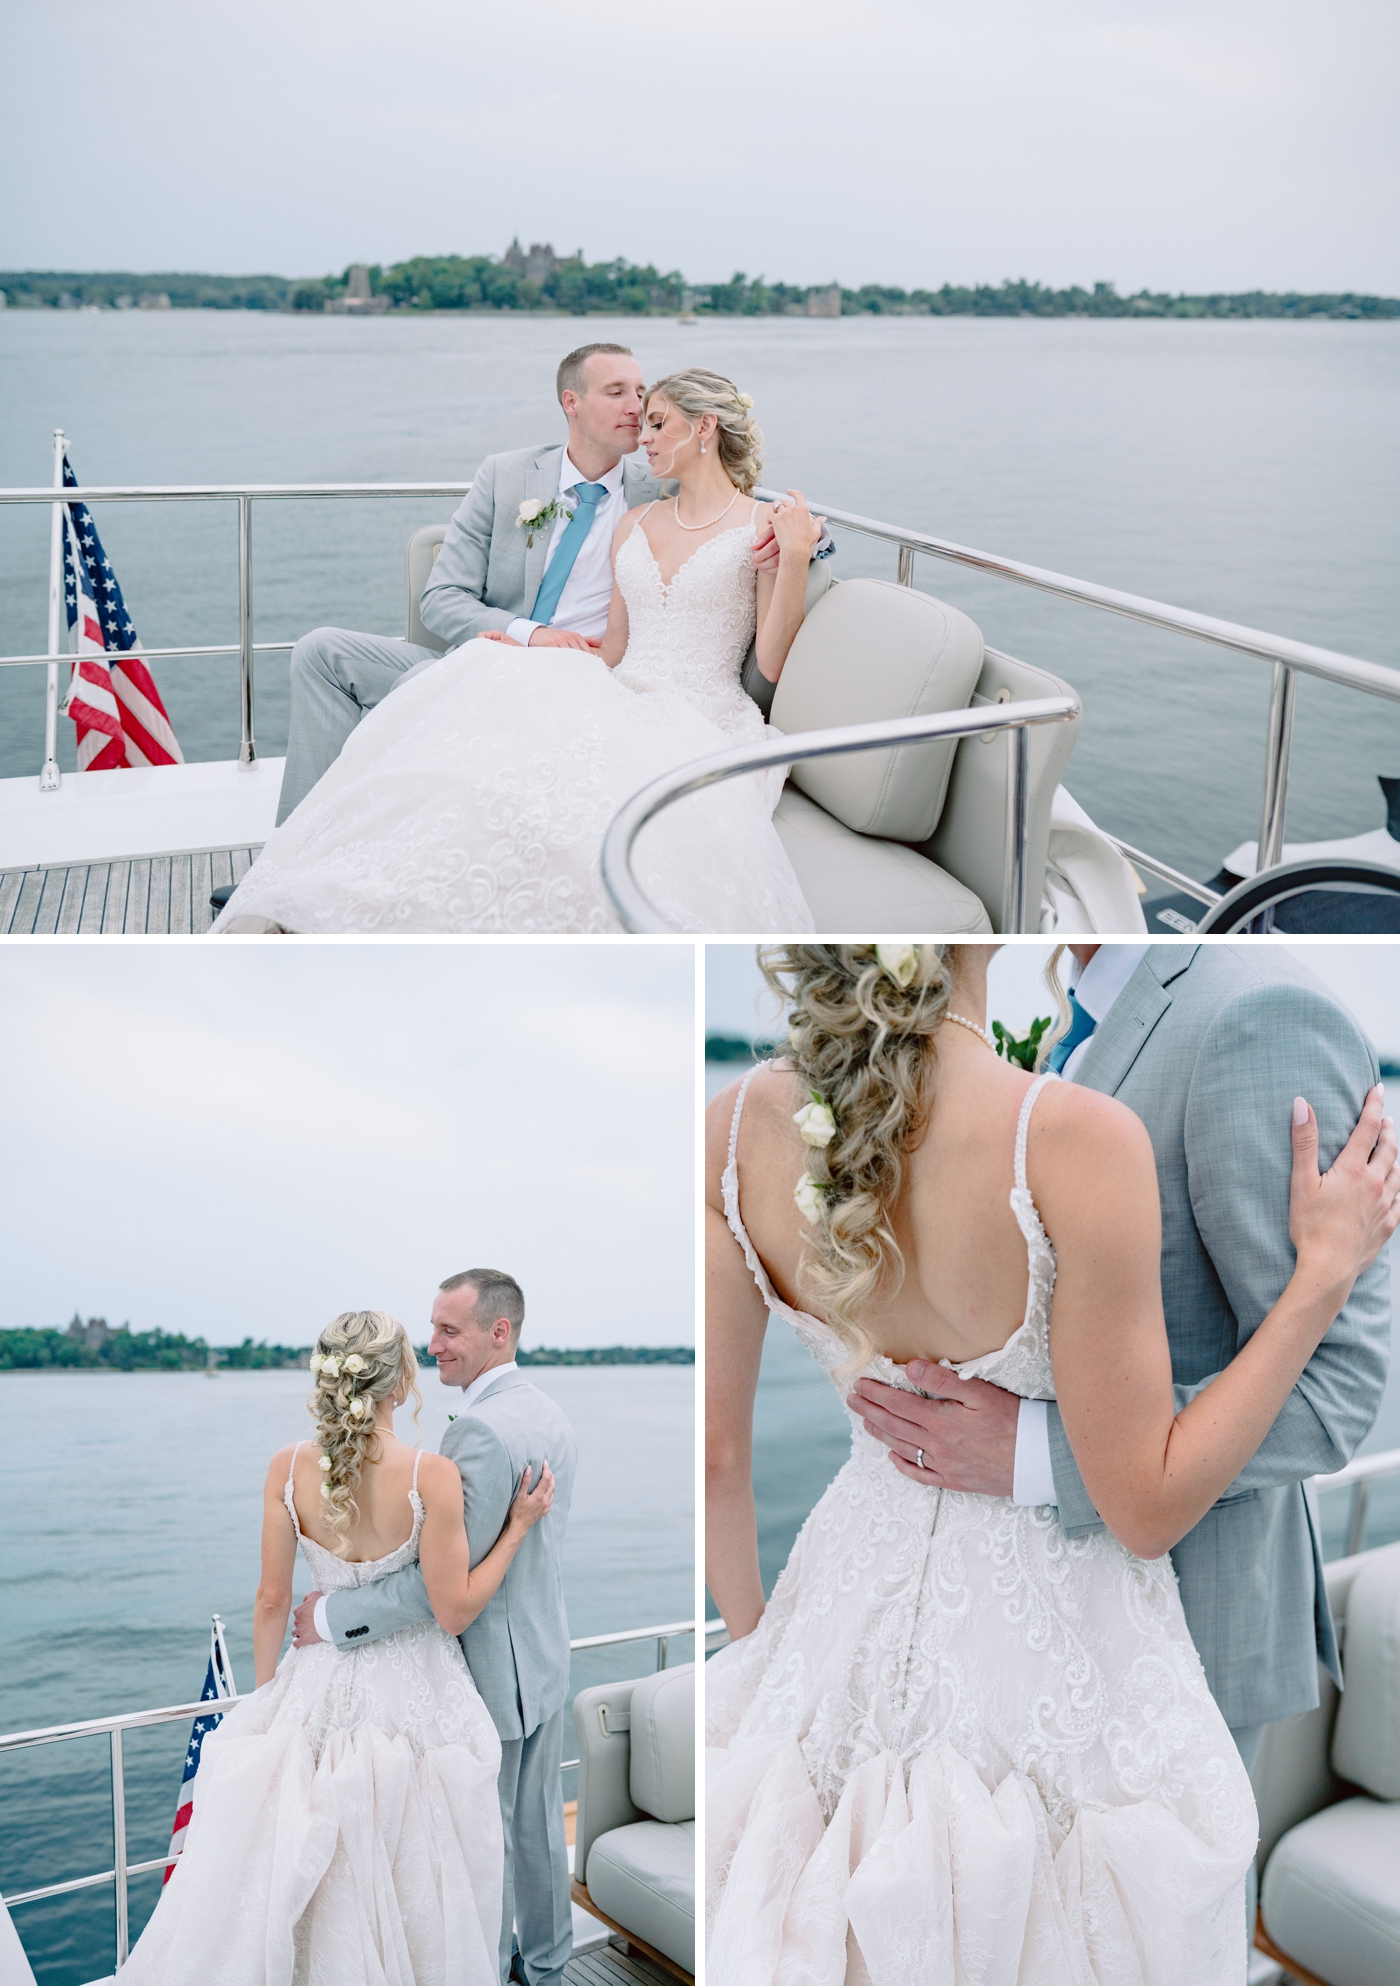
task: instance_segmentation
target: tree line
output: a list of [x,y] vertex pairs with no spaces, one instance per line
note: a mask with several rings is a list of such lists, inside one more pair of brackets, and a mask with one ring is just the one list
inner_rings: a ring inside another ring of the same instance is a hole
[[[696,285],[680,273],[618,259],[589,264],[582,257],[554,258],[550,272],[533,278],[496,255],[419,257],[369,270],[371,294],[386,300],[391,312],[472,311],[548,311],[572,314],[806,315],[810,304],[834,285],[795,286],[738,271],[727,282]],[[1142,290],[1123,296],[1110,281],[1058,289],[1022,279],[999,283],[911,289],[873,284],[841,289],[841,314],[1149,318],[1392,318],[1400,316],[1400,299],[1357,293],[1249,292],[1185,294]],[[337,275],[312,278],[162,273],[0,272],[0,291],[14,308],[191,308],[321,312],[347,295],[349,268]]]
[[[128,1322],[113,1330],[102,1317],[83,1320],[77,1313],[65,1330],[34,1328],[0,1329],[0,1371],[41,1370],[108,1371],[207,1370],[211,1348],[203,1337],[153,1330],[133,1333]],[[659,1364],[693,1364],[695,1355],[691,1346],[566,1348],[522,1347],[516,1356],[522,1366],[555,1366]],[[288,1346],[253,1340],[249,1335],[238,1345],[213,1347],[218,1369],[243,1370],[305,1367],[313,1346]],[[421,1365],[436,1367],[426,1345],[414,1348]]]

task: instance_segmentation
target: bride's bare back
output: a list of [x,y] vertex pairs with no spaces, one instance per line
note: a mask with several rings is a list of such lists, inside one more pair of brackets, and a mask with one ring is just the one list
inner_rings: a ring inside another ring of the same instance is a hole
[[[1027,1246],[1010,1206],[1017,1116],[1032,1077],[1002,1061],[972,1032],[952,1024],[940,1030],[928,1121],[920,1143],[907,1160],[905,1188],[890,1224],[904,1259],[903,1283],[875,1300],[864,1320],[879,1352],[902,1364],[914,1359],[960,1363],[999,1349],[1022,1322],[1028,1296]],[[739,1127],[738,1166],[742,1220],[781,1297],[792,1306],[821,1314],[799,1282],[799,1266],[809,1227],[793,1201],[793,1189],[804,1171],[806,1151],[792,1115],[808,1099],[794,1075],[780,1063],[753,1076]],[[736,1091],[715,1107],[714,1122],[728,1127]],[[1032,1145],[1046,1118],[1047,1096],[1030,1121]]]
[[[418,1451],[390,1435],[381,1433],[379,1460],[366,1460],[354,1493],[358,1514],[344,1534],[349,1562],[368,1563],[384,1557],[406,1543],[413,1531],[414,1513],[409,1498]],[[337,1551],[337,1536],[325,1519],[319,1445],[309,1440],[300,1446],[292,1473],[293,1498],[302,1532],[329,1550]],[[284,1481],[293,1451],[288,1447],[273,1460],[272,1474],[280,1467]]]

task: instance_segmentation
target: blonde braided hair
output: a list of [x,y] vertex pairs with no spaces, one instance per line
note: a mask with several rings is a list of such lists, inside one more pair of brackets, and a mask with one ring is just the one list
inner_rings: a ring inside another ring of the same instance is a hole
[[321,1452],[323,1512],[338,1556],[349,1555],[348,1530],[359,1514],[355,1496],[364,1464],[379,1460],[380,1448],[375,1417],[376,1405],[404,1388],[414,1397],[416,1419],[423,1402],[416,1382],[417,1362],[405,1328],[389,1314],[376,1311],[353,1311],[339,1314],[320,1333],[310,1361],[316,1384],[308,1405],[315,1418]]
[[[811,1247],[799,1272],[803,1287],[851,1352],[847,1371],[859,1370],[875,1352],[874,1340],[862,1320],[874,1298],[897,1291],[905,1266],[889,1221],[904,1184],[906,1159],[924,1133],[929,1107],[928,1078],[938,1032],[947,1012],[952,980],[950,945],[929,943],[910,947],[862,945],[801,945],[761,948],[757,959],[768,985],[791,1007],[788,1057],[801,1085],[829,1109],[835,1126],[829,1142],[808,1152],[807,1173],[813,1182]],[[879,955],[901,954],[898,978]]]

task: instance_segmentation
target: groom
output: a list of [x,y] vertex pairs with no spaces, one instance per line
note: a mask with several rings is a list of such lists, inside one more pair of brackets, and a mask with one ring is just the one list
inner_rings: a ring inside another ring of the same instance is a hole
[[[576,348],[557,367],[556,392],[567,426],[567,443],[535,446],[485,458],[452,520],[418,607],[424,625],[452,647],[494,629],[527,646],[596,651],[605,632],[612,593],[611,545],[626,511],[667,494],[639,454],[645,377],[628,347],[599,342]],[[281,824],[327,770],[362,716],[415,670],[440,659],[436,650],[404,641],[325,626],[303,637],[292,650],[289,737],[276,823]],[[771,531],[753,551],[755,569],[776,571],[779,547]],[[546,514],[533,530],[517,522],[524,502],[535,502]],[[834,548],[825,524],[813,556],[826,558]]]
[[[569,1423],[548,1396],[530,1384],[515,1362],[524,1315],[523,1293],[513,1277],[492,1269],[472,1269],[446,1279],[433,1306],[430,1346],[442,1384],[463,1388],[463,1401],[440,1446],[461,1470],[473,1567],[488,1553],[503,1527],[527,1464],[536,1483],[545,1460],[555,1474],[554,1506],[528,1533],[493,1599],[460,1637],[465,1659],[503,1743],[499,1790],[505,1847],[500,1979],[526,1986],[561,1986],[572,1948],[572,1916],[561,1775],[563,1726],[570,1681],[570,1649],[560,1565],[576,1466],[576,1444]],[[421,1571],[416,1564],[367,1587],[307,1596],[295,1612],[295,1644],[326,1640],[345,1650],[361,1647],[405,1626],[433,1618]]]
[[[1120,1098],[1145,1122],[1155,1151],[1162,1205],[1162,1288],[1178,1412],[1234,1356],[1284,1289],[1295,1262],[1288,1232],[1291,1099],[1302,1094],[1317,1113],[1320,1164],[1330,1164],[1347,1140],[1378,1072],[1374,1051],[1344,1007],[1295,959],[1255,940],[1239,946],[1074,945],[1073,1025],[1050,1058],[1065,1078]],[[1303,1482],[1344,1466],[1374,1422],[1387,1379],[1391,1267],[1385,1254],[1357,1279],[1347,1306],[1320,1343],[1262,1445],[1226,1494],[1171,1551],[1185,1612],[1208,1682],[1248,1770],[1254,1767],[1266,1725],[1316,1706],[1318,1660],[1340,1684],[1337,1644],[1323,1581],[1320,1541]],[[930,1399],[861,1379],[848,1403],[892,1450],[895,1467],[915,1481],[1057,1507],[1069,1537],[1100,1529],[1054,1403],[1024,1401],[981,1380],[963,1381],[938,1364],[915,1364],[908,1376]]]

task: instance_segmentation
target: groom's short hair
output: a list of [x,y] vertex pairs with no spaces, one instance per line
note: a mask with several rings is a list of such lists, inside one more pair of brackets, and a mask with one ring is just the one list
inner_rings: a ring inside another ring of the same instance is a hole
[[634,356],[632,349],[617,343],[599,342],[585,345],[574,350],[562,360],[557,371],[556,394],[562,405],[562,394],[566,389],[580,395],[585,389],[585,367],[587,359],[596,354],[605,354]]
[[525,1303],[522,1289],[518,1282],[506,1272],[488,1268],[475,1268],[452,1275],[439,1285],[441,1292],[451,1292],[468,1285],[476,1291],[476,1310],[478,1318],[485,1324],[504,1318],[510,1323],[512,1351],[518,1343],[525,1315]]

